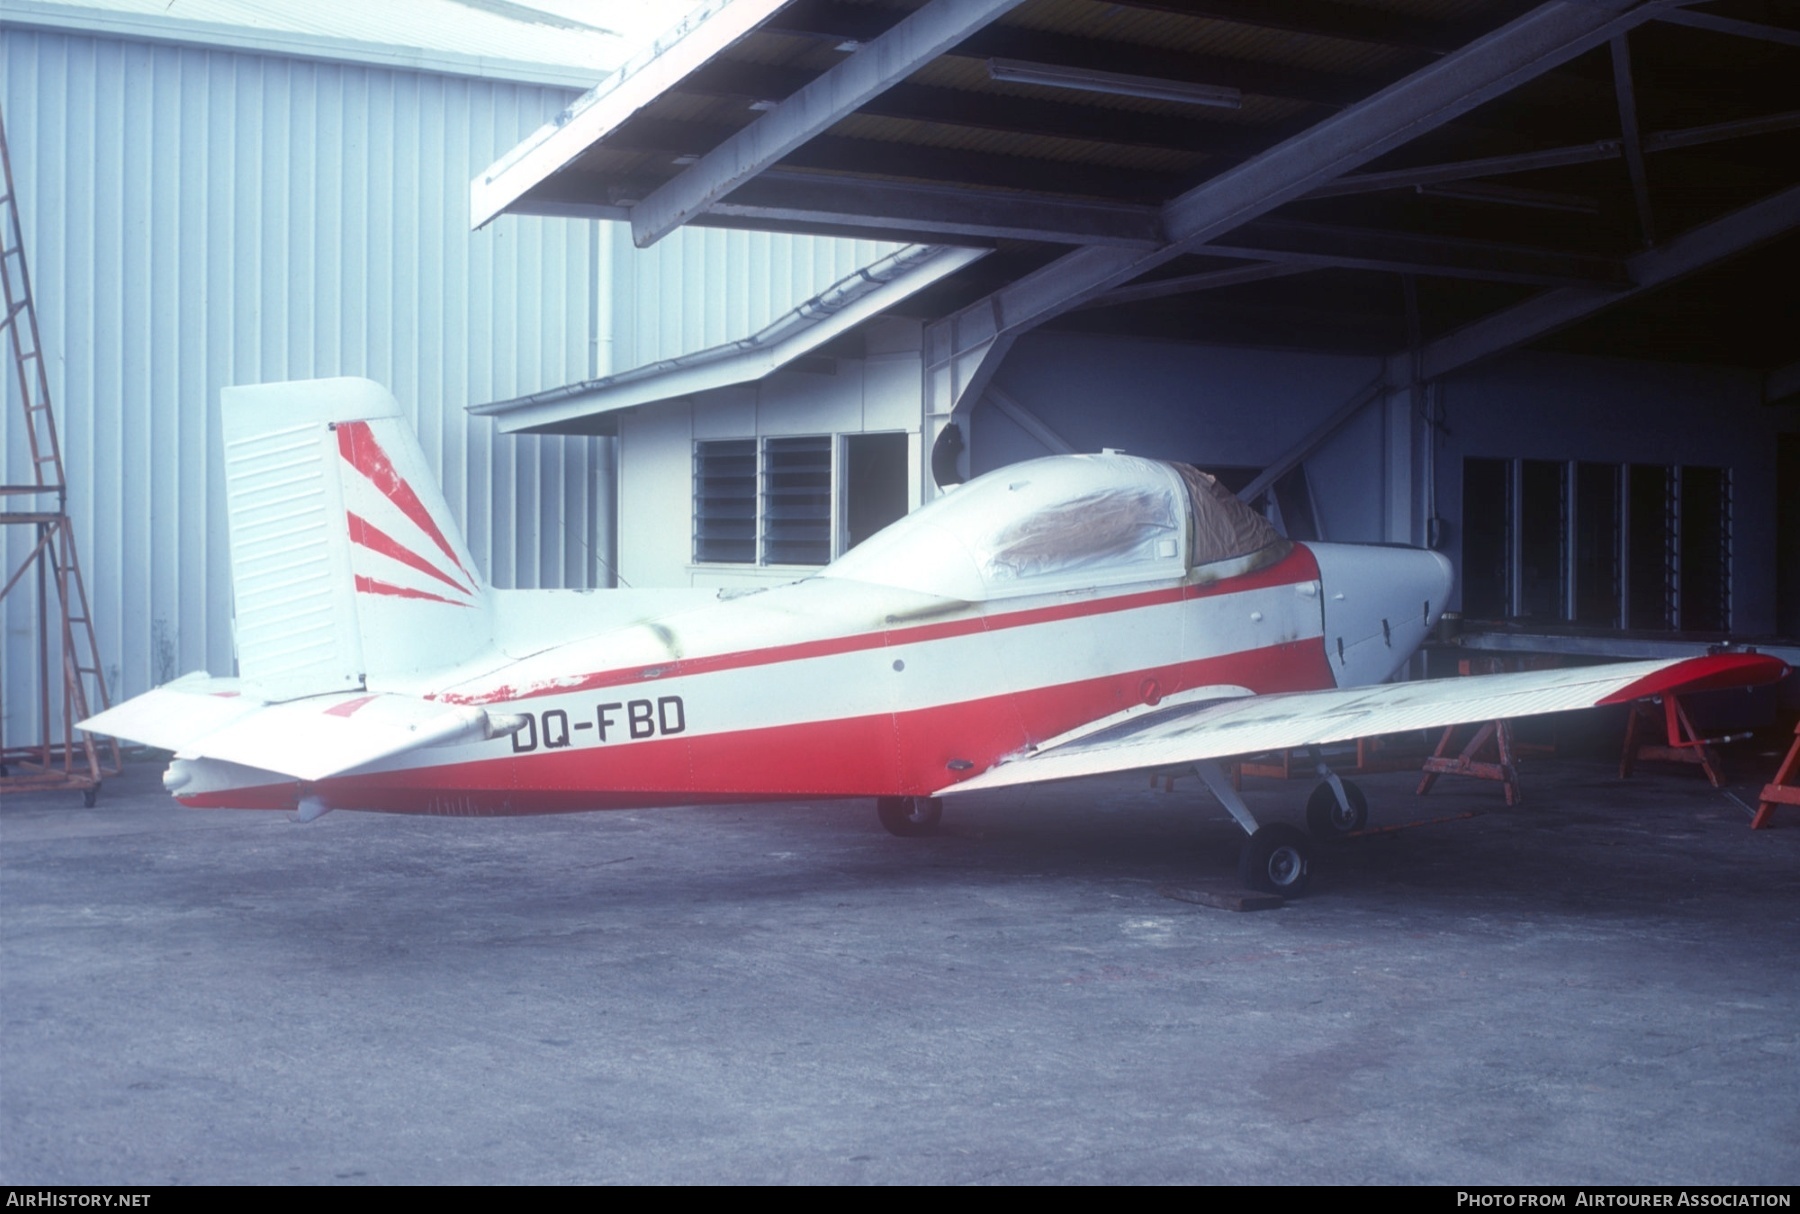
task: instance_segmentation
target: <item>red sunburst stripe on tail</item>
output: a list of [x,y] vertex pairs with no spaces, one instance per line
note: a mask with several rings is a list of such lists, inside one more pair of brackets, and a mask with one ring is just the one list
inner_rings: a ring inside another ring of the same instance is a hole
[[463,585],[422,556],[402,544],[374,525],[353,512],[346,511],[352,541],[372,551],[395,560],[429,576],[465,595],[472,593],[469,587]]
[[358,592],[380,595],[424,600],[462,607],[470,606],[470,603],[453,600],[428,592],[400,586],[370,578],[360,574],[355,576],[355,587]]
[[339,422],[337,431],[340,454],[424,532],[461,572],[473,582],[473,576],[462,564],[449,543],[405,479],[400,476],[364,421]]

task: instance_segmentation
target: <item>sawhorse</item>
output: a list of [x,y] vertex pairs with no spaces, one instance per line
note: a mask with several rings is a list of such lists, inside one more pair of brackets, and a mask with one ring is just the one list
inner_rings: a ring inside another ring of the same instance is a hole
[[[1426,759],[1422,767],[1424,774],[1416,791],[1419,796],[1428,793],[1440,775],[1459,775],[1501,781],[1507,806],[1515,806],[1520,798],[1517,769],[1514,761],[1510,722],[1502,719],[1483,723],[1455,757],[1448,756],[1458,726],[1450,726],[1445,729],[1432,756]],[[1491,743],[1493,755],[1483,758],[1480,753]]]
[[1716,739],[1703,739],[1693,725],[1677,694],[1665,693],[1661,698],[1667,743],[1639,739],[1640,730],[1654,731],[1656,711],[1654,705],[1641,702],[1634,705],[1628,724],[1620,765],[1620,779],[1629,778],[1639,760],[1683,762],[1700,765],[1714,788],[1723,787],[1725,781],[1720,760],[1710,743]]
[[1800,807],[1800,788],[1791,783],[1800,772],[1800,723],[1796,724],[1796,740],[1786,755],[1773,781],[1764,787],[1760,796],[1759,807],[1751,823],[1751,829],[1761,829],[1769,825],[1777,805]]

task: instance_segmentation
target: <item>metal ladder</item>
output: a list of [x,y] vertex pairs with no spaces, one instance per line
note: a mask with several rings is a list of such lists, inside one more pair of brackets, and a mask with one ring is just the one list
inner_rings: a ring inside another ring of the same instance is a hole
[[[31,609],[35,626],[35,684],[38,738],[26,744],[0,744],[0,793],[29,789],[66,788],[83,790],[85,804],[93,805],[104,777],[120,772],[118,741],[77,732],[74,723],[110,705],[87,594],[78,562],[73,529],[66,508],[66,485],[29,275],[4,123],[0,114],[0,168],[4,177],[4,194],[0,196],[0,293],[6,310],[0,324],[9,334],[30,457],[31,482],[0,485],[0,525],[33,527],[36,542],[0,588],[0,613],[13,592],[35,593]],[[61,678],[60,704],[53,700],[52,689]],[[46,498],[54,498],[54,509],[44,509]],[[23,498],[24,509],[11,508]]]

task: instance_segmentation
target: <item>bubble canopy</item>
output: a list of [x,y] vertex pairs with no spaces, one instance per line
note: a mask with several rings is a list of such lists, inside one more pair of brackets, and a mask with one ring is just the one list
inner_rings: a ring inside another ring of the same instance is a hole
[[1185,466],[1131,456],[1106,454],[1052,457],[1015,464],[990,472],[935,500],[865,541],[822,571],[821,576],[904,588],[971,601],[1139,581],[1182,578],[1193,567],[1228,562],[1243,566],[1219,568],[1223,577],[1278,561],[1291,547],[1267,522],[1205,474]]

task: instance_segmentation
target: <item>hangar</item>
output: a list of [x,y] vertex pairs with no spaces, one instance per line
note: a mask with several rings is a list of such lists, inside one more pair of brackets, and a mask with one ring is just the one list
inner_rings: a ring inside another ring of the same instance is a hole
[[[1122,448],[1216,467],[1264,500],[1296,535],[1438,546],[1460,567],[1463,615],[1535,631],[1765,639],[1800,632],[1795,320],[1800,180],[1794,13],[1782,4],[1262,3],[1174,0],[889,3],[740,1],[709,5],[473,180],[473,223],[503,227],[520,215],[590,216],[627,223],[640,246],[697,227],[880,237],[911,246],[785,318],[757,340],[475,407],[507,431],[620,436],[620,573],[640,584],[716,584],[785,577],[842,551],[899,472],[884,471],[875,434],[905,435],[909,505],[974,472],[1047,451]],[[691,517],[649,510],[656,487],[693,477]]]
[[[1785,651],[1796,640],[1795,47],[1800,19],[1789,0],[1658,3],[1491,0],[708,2],[596,89],[537,42],[396,49],[384,31],[193,29],[162,0],[86,7],[10,0],[3,18],[7,117],[26,133],[40,283],[62,341],[73,495],[124,691],[230,658],[207,430],[218,386],[245,379],[364,372],[406,398],[478,554],[503,585],[745,585],[792,579],[968,475],[1046,451],[1118,447],[1217,467],[1292,534],[1437,546],[1459,564],[1471,643],[1634,653],[1748,640]],[[990,800],[968,824],[910,850],[824,805],[488,822],[174,812],[150,772],[78,817],[45,796],[0,801],[0,1173],[27,1183],[912,1181],[1714,1184],[1791,1182],[1796,952],[1793,830],[1750,833],[1725,795],[1679,779],[1620,786],[1579,767],[1549,815],[1486,813],[1492,788],[1440,793],[1458,827],[1400,835],[1344,859],[1319,900],[1268,916],[1223,916],[1182,901],[1219,846],[1179,800],[1136,779]],[[1417,774],[1375,781],[1403,804]]]

